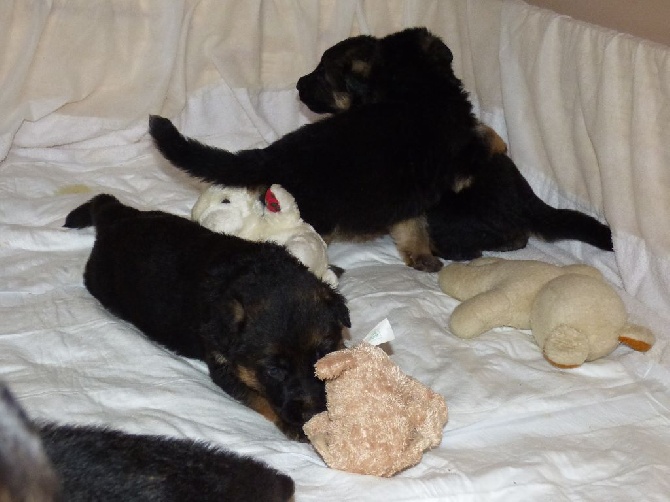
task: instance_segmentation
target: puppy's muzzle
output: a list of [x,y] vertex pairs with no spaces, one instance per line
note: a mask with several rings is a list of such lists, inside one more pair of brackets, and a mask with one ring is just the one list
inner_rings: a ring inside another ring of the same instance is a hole
[[329,86],[325,84],[321,76],[313,72],[300,78],[296,86],[301,101],[314,113],[329,113],[335,111],[333,105],[333,93]]

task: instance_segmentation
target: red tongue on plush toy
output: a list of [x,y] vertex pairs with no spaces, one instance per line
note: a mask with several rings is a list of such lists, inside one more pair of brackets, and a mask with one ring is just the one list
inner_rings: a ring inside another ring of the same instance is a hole
[[267,209],[271,212],[279,212],[281,208],[278,200],[269,187],[265,194],[265,204]]

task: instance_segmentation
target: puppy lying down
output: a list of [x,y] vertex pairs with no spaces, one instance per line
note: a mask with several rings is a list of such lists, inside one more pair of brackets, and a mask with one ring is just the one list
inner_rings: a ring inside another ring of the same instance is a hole
[[157,211],[141,211],[124,205],[112,196],[102,194],[75,209],[67,217],[65,226],[71,228],[96,227],[96,240],[85,268],[84,282],[89,291],[113,314],[134,324],[150,338],[183,356],[205,360],[213,381],[227,393],[271,420],[290,438],[303,438],[302,425],[313,415],[325,409],[325,386],[314,376],[314,364],[320,357],[343,346],[343,330],[350,326],[349,313],[343,297],[315,276],[283,247],[270,242],[254,242],[213,232],[187,219]]
[[334,271],[329,267],[326,243],[312,227],[301,219],[299,209],[292,195],[280,185],[275,184],[264,190],[256,190],[218,185],[209,186],[199,197],[192,210],[192,219],[213,231],[237,236],[248,240],[273,242],[282,245],[313,273],[333,287],[338,287],[338,278]]
[[158,436],[136,435],[98,427],[49,424],[38,425],[31,423],[6,386],[0,383],[0,500],[4,502],[108,501],[115,500],[127,502],[171,501],[180,502],[188,500],[250,502],[264,501],[283,502],[290,500],[294,492],[294,484],[291,478],[257,461],[196,441]]

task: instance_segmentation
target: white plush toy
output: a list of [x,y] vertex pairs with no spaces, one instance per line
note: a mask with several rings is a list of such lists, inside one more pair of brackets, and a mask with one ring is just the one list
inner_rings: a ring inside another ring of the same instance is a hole
[[263,195],[262,201],[259,193],[249,189],[216,185],[211,186],[202,193],[192,210],[192,219],[205,227],[217,232],[237,236],[244,239],[256,241],[270,241],[283,245],[318,277],[335,288],[339,284],[336,274],[329,268],[326,243],[312,227],[301,219],[298,207],[293,196],[280,185],[274,184]]
[[463,302],[454,309],[450,321],[450,330],[461,338],[473,338],[494,327],[505,326],[531,330],[546,359],[556,367],[571,368],[609,354],[621,343],[640,351],[647,351],[655,341],[653,333],[645,327],[628,323],[626,310],[622,300],[597,269],[586,265],[558,266],[534,260],[507,260],[499,258],[480,258],[468,263],[452,263],[439,272],[439,285],[444,292]]

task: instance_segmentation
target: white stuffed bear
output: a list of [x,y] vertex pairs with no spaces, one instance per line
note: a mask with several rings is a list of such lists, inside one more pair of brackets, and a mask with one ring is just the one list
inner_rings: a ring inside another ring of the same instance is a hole
[[558,266],[534,260],[507,260],[499,258],[480,258],[468,263],[452,263],[439,272],[439,285],[444,292],[462,302],[454,310],[450,319],[450,329],[457,337],[472,338],[495,327],[504,326],[531,330],[546,359],[556,367],[571,368],[610,354],[621,342],[638,351],[647,351],[655,341],[653,333],[644,327],[628,323],[626,310],[622,300],[597,269],[586,265]]
[[298,207],[292,195],[278,184],[273,184],[263,195],[262,201],[259,193],[245,188],[212,185],[203,192],[192,209],[192,219],[207,228],[219,233],[223,233],[254,241],[271,241],[284,246],[317,276],[333,287],[337,287],[338,281],[336,274],[329,268],[326,243],[312,227],[301,219]]

